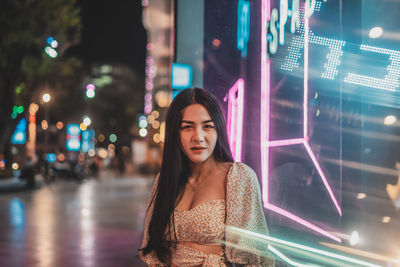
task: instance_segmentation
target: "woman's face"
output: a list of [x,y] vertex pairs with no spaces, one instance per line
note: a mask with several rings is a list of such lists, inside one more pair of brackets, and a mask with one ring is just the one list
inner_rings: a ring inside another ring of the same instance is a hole
[[214,124],[207,110],[201,104],[192,104],[184,109],[182,112],[182,119],[180,127],[180,139],[184,154],[194,163],[201,163],[207,160],[213,153],[217,139],[217,132]]

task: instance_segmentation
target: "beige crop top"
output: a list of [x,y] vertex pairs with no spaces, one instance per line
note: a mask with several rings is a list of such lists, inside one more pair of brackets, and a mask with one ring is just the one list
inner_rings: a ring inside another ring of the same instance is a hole
[[[243,163],[235,162],[230,169],[227,175],[227,183],[226,200],[211,200],[201,204],[188,211],[175,210],[174,215],[175,228],[177,240],[177,247],[172,252],[172,261],[179,266],[191,266],[195,265],[208,266],[224,266],[227,261],[248,266],[274,266],[274,259],[268,251],[268,244],[230,231],[231,227],[243,229],[268,236],[268,231],[261,200],[260,188],[257,177],[253,170]],[[224,250],[220,255],[206,254],[179,244],[183,241],[211,244],[216,242],[224,246]],[[146,255],[138,255],[148,266],[168,266],[160,262],[153,251]],[[142,248],[148,243],[148,226],[153,210],[153,205],[151,205],[146,215]],[[151,200],[157,190],[158,178],[157,176],[150,198]]]
[[194,242],[202,244],[211,244],[219,242],[224,239],[225,223],[225,200],[221,199],[211,200],[203,203],[187,211],[175,210],[174,214],[176,235],[178,242],[188,241],[189,242]]

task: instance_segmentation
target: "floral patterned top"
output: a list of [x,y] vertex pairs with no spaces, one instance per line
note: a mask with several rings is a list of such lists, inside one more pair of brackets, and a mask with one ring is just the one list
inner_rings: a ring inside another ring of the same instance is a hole
[[[274,259],[268,252],[268,243],[253,239],[233,229],[242,229],[268,236],[268,231],[261,200],[260,187],[255,172],[244,163],[234,162],[227,175],[226,200],[213,200],[203,203],[188,211],[175,210],[174,214],[176,235],[178,244],[172,255],[172,261],[179,266],[191,266],[195,265],[208,266],[226,266],[227,262],[239,264],[246,266],[274,266]],[[221,243],[224,247],[224,252],[220,255],[207,255],[197,250],[179,245],[179,241],[189,241],[199,243]],[[148,266],[167,266],[158,260],[154,252],[144,255],[139,255]],[[151,204],[146,215],[142,248],[147,244],[148,236],[147,229],[154,208]],[[154,184],[150,198],[154,196],[158,181],[158,176]]]

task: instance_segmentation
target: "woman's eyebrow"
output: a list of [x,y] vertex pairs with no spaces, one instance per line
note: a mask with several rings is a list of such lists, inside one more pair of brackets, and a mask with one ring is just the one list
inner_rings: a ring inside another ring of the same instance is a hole
[[[194,123],[194,121],[182,120],[181,123],[195,124]],[[203,124],[213,122],[213,120],[207,120],[202,122]]]

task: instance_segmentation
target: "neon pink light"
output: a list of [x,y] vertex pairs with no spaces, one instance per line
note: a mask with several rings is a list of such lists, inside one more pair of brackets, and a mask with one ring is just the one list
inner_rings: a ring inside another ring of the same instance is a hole
[[309,68],[308,60],[308,56],[309,48],[308,50],[309,34],[309,25],[308,14],[307,10],[309,5],[309,0],[306,0],[305,4],[304,19],[304,70],[303,85],[304,89],[303,104],[303,138],[305,138],[308,142],[308,66]]
[[[324,184],[340,216],[342,215],[341,209],[325,176],[308,142],[308,47],[309,23],[306,11],[304,17],[305,32],[304,57],[304,75],[303,114],[303,138],[298,138],[283,140],[269,141],[270,113],[270,61],[267,52],[267,22],[269,21],[270,9],[271,9],[270,0],[262,0],[261,3],[261,87],[261,121],[260,125],[261,143],[261,148],[262,192],[265,208],[269,209],[323,235],[336,241],[341,242],[340,238],[289,212],[270,203],[269,198],[269,151],[270,147],[286,146],[302,144],[304,145]],[[310,1],[307,0],[306,4]]]
[[341,239],[334,235],[328,232],[309,222],[285,210],[267,202],[263,204],[265,205],[265,207],[292,220],[309,228],[336,241],[341,243]]
[[244,80],[240,78],[237,81],[229,91],[228,94],[228,107],[227,130],[228,134],[229,132],[230,148],[232,153],[234,157],[235,161],[241,161],[242,141],[243,117],[244,93]]
[[329,184],[321,168],[319,163],[314,154],[308,142],[306,142],[305,140],[304,145],[318,172],[334,204],[336,208],[340,215],[341,217],[342,215],[341,209],[337,201]]
[[304,142],[304,138],[300,138],[296,139],[290,139],[274,141],[269,141],[269,147],[286,146],[290,145],[303,144]]
[[270,0],[262,0],[261,5],[261,64],[261,125],[260,123],[261,140],[262,184],[262,194],[264,200],[268,200],[269,185],[268,181],[269,165],[269,148],[268,144],[269,140],[270,108],[270,100],[269,98],[270,86],[269,82],[270,78],[270,62],[267,58],[267,21],[269,21],[271,7]]

